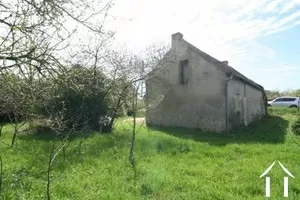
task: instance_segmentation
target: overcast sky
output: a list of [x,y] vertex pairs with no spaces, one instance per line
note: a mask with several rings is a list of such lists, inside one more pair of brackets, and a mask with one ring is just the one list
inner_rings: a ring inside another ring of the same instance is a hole
[[134,51],[139,51],[155,41],[170,43],[171,35],[176,32],[181,32],[185,39],[203,51],[220,60],[228,60],[230,65],[248,77],[265,87],[265,89],[280,89],[280,90],[300,88],[300,0],[232,0],[228,1],[218,0],[186,0],[182,1],[176,0],[117,0],[114,7],[110,13],[118,17],[114,22],[112,28],[117,32],[116,37],[116,44],[119,45],[126,43],[129,48]]

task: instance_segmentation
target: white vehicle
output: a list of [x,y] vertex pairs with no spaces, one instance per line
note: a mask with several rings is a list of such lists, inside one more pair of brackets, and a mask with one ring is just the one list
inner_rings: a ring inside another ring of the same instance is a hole
[[268,101],[268,106],[275,107],[283,107],[296,108],[300,106],[300,98],[298,97],[278,97],[271,101]]

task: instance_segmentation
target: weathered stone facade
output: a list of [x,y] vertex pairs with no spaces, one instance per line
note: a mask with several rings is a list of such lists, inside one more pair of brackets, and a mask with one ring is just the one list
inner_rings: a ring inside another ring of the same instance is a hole
[[[227,62],[221,62],[201,51],[183,39],[183,35],[180,33],[172,34],[172,47],[165,57],[166,60],[158,70],[151,72],[149,77],[146,82],[146,102],[148,106],[146,113],[146,123],[156,125],[195,128],[212,131],[221,132],[243,124],[247,125],[254,120],[262,118],[265,114],[265,109],[263,101],[263,88],[259,85],[248,79],[229,66]],[[179,79],[180,67],[180,61],[187,60],[188,63],[185,83],[181,83]]]

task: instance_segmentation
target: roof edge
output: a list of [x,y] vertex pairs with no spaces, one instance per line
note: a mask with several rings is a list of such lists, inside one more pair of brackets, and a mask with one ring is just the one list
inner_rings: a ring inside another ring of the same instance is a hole
[[181,40],[185,42],[189,45],[190,48],[196,52],[201,56],[208,61],[213,62],[216,66],[219,69],[224,72],[228,76],[230,76],[232,73],[233,77],[234,77],[242,81],[243,82],[248,84],[262,91],[263,90],[264,90],[263,86],[262,86],[248,78],[239,72],[229,65],[228,65],[208,54],[202,51],[187,41],[183,39]]

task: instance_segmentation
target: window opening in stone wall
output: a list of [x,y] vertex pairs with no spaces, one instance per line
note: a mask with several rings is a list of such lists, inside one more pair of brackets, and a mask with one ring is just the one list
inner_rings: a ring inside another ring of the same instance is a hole
[[180,61],[179,77],[179,80],[180,84],[186,84],[188,81],[188,60],[182,60],[184,61]]
[[235,93],[235,113],[240,113],[241,111],[241,98],[240,93]]

